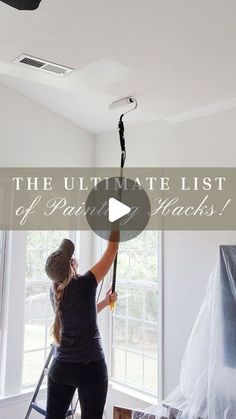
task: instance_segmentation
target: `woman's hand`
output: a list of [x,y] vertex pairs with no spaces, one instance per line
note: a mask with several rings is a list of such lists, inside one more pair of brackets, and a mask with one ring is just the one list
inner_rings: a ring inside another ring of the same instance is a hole
[[112,287],[110,287],[110,288],[106,293],[106,295],[104,299],[97,304],[97,311],[98,313],[102,311],[105,307],[110,306],[110,304],[115,304],[118,298],[118,296],[117,292],[113,292],[112,294]]
[[118,298],[118,294],[117,292],[113,292],[112,294],[112,287],[110,287],[110,288],[106,293],[105,301],[107,306],[111,304],[111,303],[115,304]]

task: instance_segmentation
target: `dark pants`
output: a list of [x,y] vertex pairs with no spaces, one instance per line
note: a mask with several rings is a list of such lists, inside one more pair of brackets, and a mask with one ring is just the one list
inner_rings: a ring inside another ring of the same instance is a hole
[[103,359],[98,361],[72,363],[56,360],[54,360],[50,369],[48,379],[47,410],[46,419],[65,419],[68,410],[76,389],[77,389],[81,408],[81,419],[102,419],[107,394],[108,382],[108,378],[106,362]]

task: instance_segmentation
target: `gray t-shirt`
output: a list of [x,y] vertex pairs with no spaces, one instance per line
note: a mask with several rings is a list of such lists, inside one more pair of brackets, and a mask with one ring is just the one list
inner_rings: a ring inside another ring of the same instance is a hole
[[62,326],[61,335],[61,341],[60,346],[56,348],[55,357],[56,359],[68,362],[79,362],[96,361],[104,358],[104,354],[102,346],[101,339],[97,324],[97,317],[96,296],[97,282],[95,276],[91,271],[87,271],[85,274],[75,276],[64,291],[63,299],[60,306],[60,313]]

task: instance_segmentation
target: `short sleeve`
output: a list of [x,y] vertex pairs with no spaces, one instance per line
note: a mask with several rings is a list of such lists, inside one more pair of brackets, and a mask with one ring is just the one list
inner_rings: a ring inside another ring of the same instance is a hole
[[93,282],[96,287],[98,284],[95,276],[91,270],[89,270],[83,275],[87,277],[85,278]]

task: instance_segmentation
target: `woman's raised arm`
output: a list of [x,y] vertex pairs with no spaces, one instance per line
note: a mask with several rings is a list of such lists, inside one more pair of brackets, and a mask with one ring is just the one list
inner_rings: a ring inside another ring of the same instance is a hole
[[119,235],[119,231],[117,230],[113,230],[110,236],[107,248],[99,261],[94,265],[90,268],[90,270],[94,275],[98,283],[105,277],[109,270],[116,256],[118,249]]

